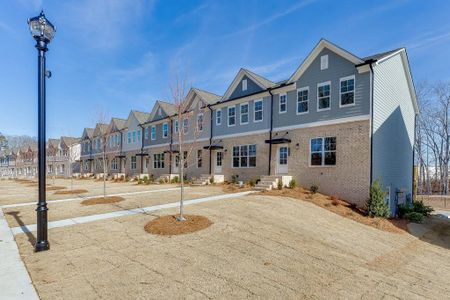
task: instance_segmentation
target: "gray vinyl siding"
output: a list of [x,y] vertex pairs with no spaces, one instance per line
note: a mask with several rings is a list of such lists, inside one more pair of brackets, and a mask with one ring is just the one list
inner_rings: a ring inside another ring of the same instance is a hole
[[[130,118],[127,122],[128,127],[123,131],[123,141],[122,139],[123,144],[122,151],[125,152],[129,151],[140,150],[141,149],[141,145],[142,133],[143,135],[142,129],[139,125],[139,123],[132,113],[131,113],[129,117]],[[131,132],[136,131],[136,141],[134,144],[131,140],[132,143],[128,144],[128,132]],[[137,132],[141,130],[141,139],[138,139]]]
[[[264,90],[251,79],[248,76],[244,75],[242,79],[237,86],[228,99],[232,99],[241,97],[246,96]],[[247,81],[247,90],[245,91],[242,90],[242,82],[245,78]]]
[[[359,74],[354,64],[344,58],[325,48],[316,58],[296,83],[296,89],[291,91],[287,92],[287,112],[283,114],[279,114],[279,94],[274,94],[274,128],[279,127],[289,126],[321,121],[333,120],[341,118],[352,117],[370,114],[370,73],[367,72]],[[340,107],[340,78],[355,75],[355,106]],[[330,81],[330,89],[331,98],[330,105],[331,109],[324,111],[317,111],[317,84]],[[309,113],[297,115],[297,89],[309,87]],[[320,59],[322,55],[329,55],[328,69],[320,70]]]
[[[166,119],[165,121],[161,123],[155,124],[149,124],[145,126],[148,127],[148,137],[149,138],[145,139],[145,128],[143,133],[144,137],[144,147],[157,145],[166,144],[170,143],[170,129],[171,131],[170,124],[170,119]],[[163,138],[163,131],[162,129],[165,122],[167,122],[168,126],[168,134],[166,138]],[[151,129],[154,125],[156,129],[156,138],[155,140],[151,140]]]
[[391,211],[396,212],[395,199],[397,190],[404,190],[406,195],[412,195],[414,129],[415,125],[415,112],[401,55],[397,55],[374,66],[374,81],[373,134],[373,158],[372,160],[373,180],[379,180],[385,190],[390,186]]
[[[224,135],[235,134],[239,134],[254,131],[262,130],[266,129],[269,130],[270,126],[270,97],[263,97],[263,120],[260,122],[254,122],[254,102],[262,98],[259,98],[248,101],[249,107],[249,120],[248,124],[240,124],[240,104],[232,101],[226,106],[221,108],[222,112],[222,121],[221,125],[216,125],[215,114],[215,110],[214,108],[213,136],[215,137]],[[228,126],[228,107],[232,106],[236,106],[236,125],[232,126]]]

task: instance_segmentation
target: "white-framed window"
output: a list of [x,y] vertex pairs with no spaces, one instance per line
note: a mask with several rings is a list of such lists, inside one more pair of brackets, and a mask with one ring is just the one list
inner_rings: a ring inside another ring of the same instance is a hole
[[246,91],[247,89],[247,79],[243,79],[242,82],[242,91]]
[[229,107],[228,108],[228,126],[235,126],[236,122],[236,108],[235,106],[231,106]]
[[216,112],[216,125],[221,125],[222,117],[222,109],[217,109]]
[[288,112],[287,111],[287,94],[285,93],[279,95],[279,112],[280,114]]
[[119,146],[120,142],[120,134],[118,134],[120,133],[116,134],[116,146]]
[[203,131],[203,113],[199,114],[197,116],[197,129],[199,132]]
[[254,101],[254,122],[261,122],[263,119],[263,99]]
[[331,105],[331,85],[330,81],[326,82],[320,83],[317,86],[317,111],[320,111],[329,110]]
[[332,166],[336,165],[336,137],[317,137],[319,138],[314,138],[310,140],[310,166]]
[[136,160],[137,162],[136,156],[132,156],[131,159],[131,170],[135,170],[137,165]]
[[329,58],[328,55],[323,55],[322,57],[321,55],[320,62],[320,66],[321,70],[329,69],[328,68],[328,62]]
[[256,167],[256,145],[242,145],[238,146],[233,146],[233,152],[232,167],[235,168],[239,168]]
[[186,134],[188,133],[189,129],[189,120],[188,118],[184,118],[183,121],[183,133]]
[[178,133],[179,127],[179,121],[177,120],[175,120],[174,125],[174,133]]
[[136,143],[136,131],[133,131],[132,134],[132,142],[135,143]]
[[156,126],[152,125],[154,126],[151,126],[151,140],[156,140]]
[[240,124],[248,124],[249,120],[249,104],[247,103],[241,103],[240,106]]
[[340,107],[351,106],[355,105],[355,76],[353,75],[351,76],[345,77],[340,79]]
[[308,113],[309,109],[309,87],[305,87],[297,89],[297,114],[303,114]]
[[163,169],[165,167],[164,162],[165,164],[164,153],[158,153],[153,155],[153,168],[156,169]]
[[149,130],[147,126],[144,131],[144,138],[147,140],[149,136]]
[[197,168],[201,168],[202,166],[202,150],[200,149],[198,150],[197,151]]
[[165,122],[164,124],[163,122],[162,129],[162,136],[163,138],[167,138],[168,137],[169,127],[167,122]]
[[141,130],[138,130],[137,133],[137,141],[138,143],[141,142]]
[[118,163],[117,158],[113,158],[115,159],[112,159],[111,164],[111,169],[113,170],[117,170],[118,168]]

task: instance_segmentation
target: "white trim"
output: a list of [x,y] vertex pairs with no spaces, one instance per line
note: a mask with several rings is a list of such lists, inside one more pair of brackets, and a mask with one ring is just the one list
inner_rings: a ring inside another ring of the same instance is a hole
[[[227,127],[232,127],[236,125],[237,121],[237,114],[236,105],[231,105],[233,106],[228,106],[227,109]],[[229,114],[231,108],[234,108],[234,124],[230,125],[230,112]]]
[[247,91],[248,87],[248,84],[247,79],[242,79],[242,91]]
[[325,70],[329,68],[329,56],[327,53],[326,55],[322,55],[320,58],[320,70]]
[[[302,115],[307,114],[309,113],[310,103],[310,99],[309,86],[305,86],[307,87],[302,87],[297,89],[296,92],[296,115]],[[308,97],[306,103],[307,101],[308,106],[308,110],[304,112],[298,112],[299,103],[298,94],[301,91],[307,91],[308,93]]]
[[168,146],[171,144],[169,143],[164,143],[164,144],[148,145],[143,147],[143,149],[147,149],[152,148],[163,147]]
[[241,81],[245,74],[248,78],[249,78],[256,84],[264,90],[267,88],[262,84],[251,74],[246,70],[241,68],[236,76],[233,80],[229,87],[227,89],[222,98],[222,102],[224,100],[228,100],[232,93],[237,87],[238,85]]
[[[216,126],[220,126],[222,123],[223,113],[222,108],[219,108],[215,110],[215,116]],[[218,112],[220,112],[220,122],[216,121],[218,120],[217,115]]]
[[[183,143],[196,143],[198,142],[209,141],[209,138],[198,138],[200,139],[192,140],[183,140]],[[178,140],[174,140],[172,144],[174,145],[178,145],[179,143],[179,141]],[[167,145],[169,145],[168,143]]]
[[[197,118],[196,127],[198,132],[202,132],[204,129],[204,115],[203,113],[199,113],[197,114]],[[202,127],[200,131],[198,124],[199,126],[199,120],[201,115],[202,119]]]
[[240,137],[244,136],[260,134],[267,133],[269,132],[269,129],[265,129],[261,130],[249,131],[241,133],[229,134],[217,136],[213,136],[213,139],[220,139],[227,138]]
[[[253,100],[262,99],[260,98],[270,97],[270,93],[267,91],[261,91],[261,92],[253,94],[239,98],[228,101],[219,102],[212,107],[217,108],[225,108],[231,105],[236,105],[240,103],[246,102],[250,102]],[[293,85],[289,85],[288,87],[283,87],[286,88],[293,88]],[[282,90],[284,89],[279,89]]]
[[366,115],[365,115],[350,117],[336,119],[324,121],[320,121],[302,124],[287,126],[279,127],[275,127],[274,126],[273,131],[283,131],[295,129],[309,128],[314,127],[333,125],[341,124],[345,123],[363,121],[370,120],[370,115],[368,114]]
[[[239,106],[239,117],[240,125],[245,125],[249,123],[249,115],[250,109],[249,102],[243,102],[245,103],[240,103]],[[247,114],[246,112],[247,118],[247,122],[242,122],[242,106],[244,106],[247,105]]]
[[[331,109],[331,81],[325,81],[327,82],[322,82],[317,84],[316,95],[317,108],[317,112],[326,111]],[[329,97],[329,107],[327,108],[319,109],[319,91],[318,93],[319,87],[327,86],[325,85],[329,85],[330,86]]]
[[[287,113],[287,104],[288,102],[287,93],[280,93],[278,98],[278,102],[279,114],[282,114]],[[281,111],[281,97],[284,96],[285,96],[285,110],[283,111]]]
[[402,48],[397,51],[386,56],[376,61],[377,66],[380,62],[381,63],[386,60],[394,56],[403,51],[405,51],[405,48]]
[[353,54],[322,38],[319,42],[310,53],[297,69],[288,81],[287,83],[291,83],[297,81],[301,76],[304,73],[314,60],[321,52],[325,48],[326,48],[348,60],[355,64],[359,64],[365,62]]
[[[169,127],[168,122],[164,122],[162,125],[162,138],[168,138],[169,132]],[[164,128],[165,124],[167,127],[167,133],[168,134],[164,135]]]
[[[253,108],[253,117],[254,115],[253,121],[254,123],[258,123],[263,121],[264,117],[264,102],[262,98],[261,99],[255,100],[254,99]],[[261,108],[261,120],[256,120],[256,103],[257,103],[260,102],[262,103]]]
[[[339,107],[342,108],[348,107],[355,106],[356,102],[356,82],[355,75],[351,75],[349,76],[348,76],[340,78],[339,83],[338,90],[339,88]],[[352,78],[354,82],[353,91],[353,103],[344,105],[342,105],[341,98],[342,97],[341,84],[342,81],[351,80]]]
[[156,125],[152,125],[151,128],[150,136],[152,141],[156,140]]
[[[336,154],[336,158],[337,156],[337,138],[338,137],[334,136],[324,135],[326,136],[318,136],[309,138],[309,150],[308,167],[315,168],[333,168],[337,166],[337,157],[336,159],[336,163],[333,165],[325,165],[325,138],[335,138],[336,140],[336,148],[334,151]],[[322,156],[322,160],[321,165],[312,165],[311,162],[311,143],[312,139],[322,139],[322,148],[321,152]],[[333,152],[331,151],[326,151],[329,152]]]

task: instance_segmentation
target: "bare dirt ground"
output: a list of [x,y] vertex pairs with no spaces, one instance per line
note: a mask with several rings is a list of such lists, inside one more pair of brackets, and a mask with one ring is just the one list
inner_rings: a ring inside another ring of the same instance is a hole
[[145,224],[161,215],[174,214],[176,209],[168,209],[151,214],[130,216],[53,229],[49,233],[51,250],[35,254],[26,234],[15,236],[23,259],[41,299],[99,299],[210,298],[273,298],[370,299],[393,298],[409,299],[424,298],[441,299],[450,295],[450,234],[448,221],[431,219],[422,225],[412,224],[411,234],[401,234],[382,231],[340,216],[308,202],[278,196],[252,195],[239,198],[186,206],[186,213],[205,216],[214,223],[209,227],[195,233],[168,237],[150,234],[144,230]]

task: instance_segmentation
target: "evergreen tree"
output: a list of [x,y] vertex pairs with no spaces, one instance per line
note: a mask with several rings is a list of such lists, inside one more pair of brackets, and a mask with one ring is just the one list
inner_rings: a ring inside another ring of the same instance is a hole
[[367,214],[371,217],[384,217],[386,218],[390,216],[390,209],[388,205],[385,200],[386,194],[382,189],[380,184],[377,179],[372,185],[370,189],[370,196],[367,202]]

